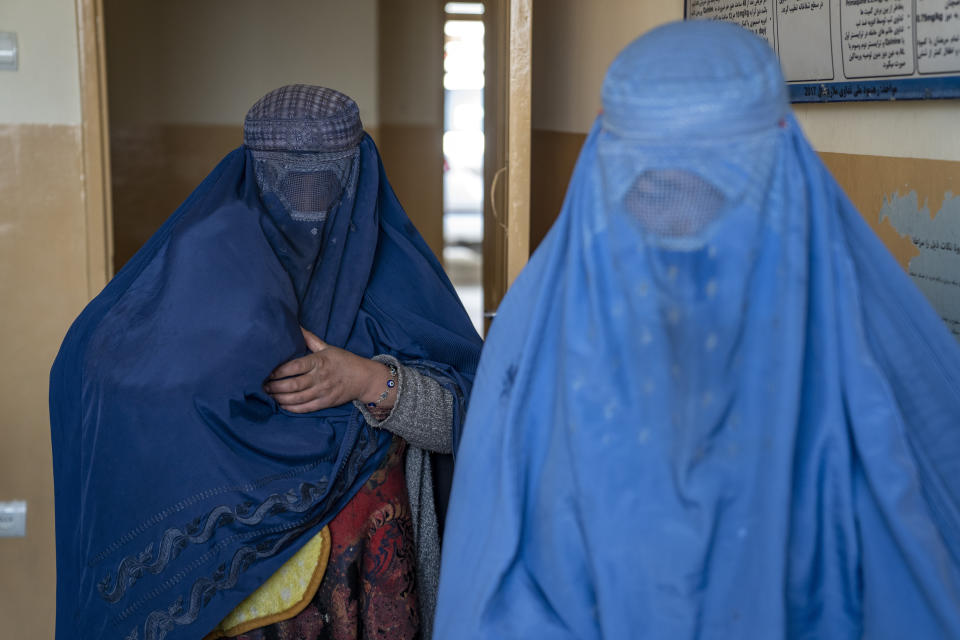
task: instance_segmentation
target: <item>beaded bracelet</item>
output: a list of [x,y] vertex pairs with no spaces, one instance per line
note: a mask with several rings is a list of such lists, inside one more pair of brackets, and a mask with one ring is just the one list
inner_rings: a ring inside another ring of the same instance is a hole
[[388,368],[391,376],[387,383],[387,387],[380,395],[377,401],[368,403],[367,406],[372,409],[376,408],[380,405],[382,401],[388,397],[390,389],[395,388],[398,375],[397,367],[391,363],[384,363]]

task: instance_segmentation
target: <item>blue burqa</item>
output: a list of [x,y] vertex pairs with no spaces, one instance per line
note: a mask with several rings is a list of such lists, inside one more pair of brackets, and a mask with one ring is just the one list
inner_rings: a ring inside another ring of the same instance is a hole
[[[364,356],[387,352],[428,373],[454,395],[457,425],[476,365],[480,341],[442,269],[401,208],[387,182],[373,142],[368,138],[325,163],[347,168],[339,204],[329,216],[293,221],[275,194],[261,195],[255,174],[255,152],[245,147],[230,153],[72,325],[53,368],[51,384],[57,531],[57,639],[119,638],[142,640],[200,639],[336,514],[383,460],[392,438],[388,432],[371,429],[352,404],[303,415],[283,412],[261,386],[274,367],[306,352],[301,324],[331,344]],[[294,175],[300,191],[332,173]],[[293,154],[281,166],[295,166],[300,156]]]
[[625,48],[604,79],[602,112],[584,145],[558,220],[503,302],[481,359],[456,469],[446,530],[435,638],[637,639],[960,639],[960,350],[939,318],[845,197],[791,117],[778,61],[764,41],[730,23],[690,22],[659,27]]

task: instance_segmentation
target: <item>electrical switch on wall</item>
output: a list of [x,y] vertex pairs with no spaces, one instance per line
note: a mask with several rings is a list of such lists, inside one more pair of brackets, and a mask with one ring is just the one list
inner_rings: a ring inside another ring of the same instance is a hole
[[26,534],[26,513],[27,505],[26,501],[14,501],[10,502],[0,502],[0,537],[24,537]]
[[0,31],[0,70],[9,70],[16,71],[18,68],[18,52],[17,35],[13,32],[4,32]]

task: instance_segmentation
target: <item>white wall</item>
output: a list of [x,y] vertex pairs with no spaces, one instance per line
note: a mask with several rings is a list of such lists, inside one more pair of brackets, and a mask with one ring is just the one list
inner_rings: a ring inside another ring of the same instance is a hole
[[794,110],[800,123],[811,143],[817,151],[899,157],[960,161],[960,100],[932,100],[873,103],[850,103],[795,105]]
[[81,121],[76,15],[73,0],[1,0],[0,5],[0,31],[17,32],[19,52],[19,71],[0,71],[0,124],[62,124],[77,125]]
[[[600,90],[607,67],[621,49],[639,35],[660,24],[683,17],[683,0],[590,0],[539,0],[534,7],[534,77],[533,128],[582,134],[588,131],[600,106]],[[795,105],[797,117],[814,147],[819,151],[960,161],[960,100],[937,100],[926,102],[916,101]]]
[[[160,122],[168,124],[205,124],[240,125],[248,108],[265,93],[284,84],[305,83],[327,86],[346,93],[357,101],[365,126],[378,125],[377,74],[377,0],[165,0],[106,0],[108,48],[134,53],[126,59],[109,61],[112,76],[107,81],[126,90],[111,97],[124,101],[115,110],[134,122]],[[143,74],[143,68],[154,70],[153,74]]]

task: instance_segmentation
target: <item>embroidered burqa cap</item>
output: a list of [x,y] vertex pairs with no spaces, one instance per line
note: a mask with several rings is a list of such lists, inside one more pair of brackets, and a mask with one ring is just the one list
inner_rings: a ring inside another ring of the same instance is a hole
[[456,470],[445,536],[435,636],[442,638],[625,638],[663,640],[926,638],[960,638],[960,350],[944,324],[845,197],[792,118],[778,61],[766,42],[733,24],[699,21],[664,25],[633,42],[612,62],[603,86],[603,109],[581,151],[559,218],[505,298],[486,341]]
[[229,154],[82,313],[68,332],[52,370],[50,400],[56,498],[57,558],[57,639],[109,638],[145,640],[201,639],[334,516],[379,465],[392,441],[389,432],[371,429],[352,403],[303,415],[283,412],[261,386],[276,365],[307,352],[300,326],[363,357],[385,352],[427,372],[453,395],[457,433],[481,343],[439,263],[410,222],[389,186],[373,142],[363,133],[355,103],[330,89],[300,85],[271,92],[252,109],[245,125],[245,145]]
[[282,87],[269,92],[252,106],[246,115],[244,123],[244,145],[252,150],[263,151],[331,152],[353,149],[359,144],[364,134],[357,104],[349,97],[333,89],[303,84],[296,84]]

